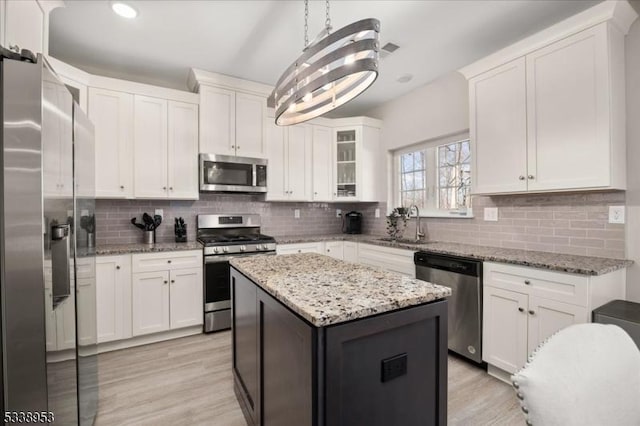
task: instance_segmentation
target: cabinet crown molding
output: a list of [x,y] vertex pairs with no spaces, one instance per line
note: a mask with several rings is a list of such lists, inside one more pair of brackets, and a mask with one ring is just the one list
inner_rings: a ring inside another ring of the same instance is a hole
[[607,0],[568,18],[537,33],[513,44],[460,69],[458,71],[468,79],[537,50],[562,39],[607,21],[625,36],[628,32],[631,25],[637,19],[638,14],[626,0]]
[[201,84],[235,91],[247,93],[267,98],[273,90],[273,86],[257,82],[242,79],[223,74],[197,69],[191,67],[187,82],[188,88],[194,92],[198,93]]

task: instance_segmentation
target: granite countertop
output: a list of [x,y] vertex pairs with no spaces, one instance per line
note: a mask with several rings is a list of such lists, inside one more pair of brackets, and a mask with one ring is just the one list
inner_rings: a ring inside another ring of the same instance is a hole
[[286,244],[319,241],[326,241],[339,240],[359,242],[414,251],[422,251],[466,257],[487,261],[491,261],[583,275],[601,275],[625,268],[633,264],[632,260],[584,256],[525,250],[444,242],[427,242],[420,244],[408,241],[393,242],[384,240],[383,236],[369,235],[330,234],[323,235],[276,237],[278,244]]
[[271,295],[315,326],[322,327],[429,302],[441,299],[451,295],[451,289],[377,268],[349,263],[316,253],[304,253],[278,256],[256,256],[231,259],[231,265],[240,271]]
[[135,253],[147,253],[172,251],[195,250],[202,249],[202,245],[196,241],[189,241],[191,242],[181,243],[171,242],[151,244],[136,243],[128,244],[119,244],[97,245],[95,249],[95,255],[115,255]]

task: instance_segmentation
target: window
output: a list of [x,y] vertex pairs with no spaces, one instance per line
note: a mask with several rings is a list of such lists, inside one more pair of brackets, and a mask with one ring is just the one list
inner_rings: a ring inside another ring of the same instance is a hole
[[471,199],[470,195],[471,175],[471,150],[469,138],[459,136],[428,143],[396,152],[394,156],[396,170],[394,174],[396,178],[395,190],[393,195],[394,207],[398,206],[407,207],[414,205],[418,206],[421,216],[471,217]]

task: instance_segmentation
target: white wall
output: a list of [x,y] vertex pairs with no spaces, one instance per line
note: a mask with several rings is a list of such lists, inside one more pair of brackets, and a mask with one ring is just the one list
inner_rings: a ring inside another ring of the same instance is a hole
[[[387,156],[387,151],[440,137],[458,133],[467,130],[469,126],[468,107],[468,85],[465,78],[459,73],[454,71],[436,80],[409,93],[384,104],[369,111],[365,115],[383,120],[383,128],[381,134],[382,156]],[[379,184],[384,187],[380,193],[387,194],[387,187],[390,183],[390,170],[386,170],[387,181]],[[387,169],[391,169],[391,162],[387,161]],[[381,164],[385,164],[385,159],[381,159]]]
[[[628,189],[626,195],[627,210],[626,241],[627,257],[636,263],[627,270],[627,299],[640,302],[640,169],[639,165],[640,161],[640,19],[634,22],[626,38],[626,70],[627,134],[627,181]],[[640,2],[636,2],[636,9],[640,11]]]
[[381,119],[384,121],[381,137],[383,146],[388,150],[397,148],[466,130],[469,126],[468,107],[468,86],[465,78],[457,72],[452,72],[437,80],[380,106],[370,111],[365,115]]

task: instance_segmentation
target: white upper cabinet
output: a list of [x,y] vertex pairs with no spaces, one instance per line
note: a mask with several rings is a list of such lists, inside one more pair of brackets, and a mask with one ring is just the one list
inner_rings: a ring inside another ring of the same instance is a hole
[[270,117],[264,123],[266,130],[266,151],[268,155],[268,161],[267,190],[266,199],[270,201],[277,201],[286,200],[288,195],[287,183],[288,175],[287,169],[288,165],[286,146],[285,128],[276,125]]
[[526,191],[527,145],[525,71],[525,59],[521,58],[469,80],[470,96],[470,132],[473,136],[472,151],[472,184],[476,193],[514,192]]
[[312,199],[315,201],[330,201],[334,198],[332,196],[333,178],[333,133],[331,128],[313,125],[312,152],[312,184],[313,190]]
[[17,46],[21,49],[27,49],[35,53],[43,53],[45,43],[44,39],[45,15],[42,8],[36,0],[5,0],[0,3],[3,12],[2,31],[4,38],[1,43],[4,47],[9,48]]
[[174,101],[168,101],[168,175],[169,197],[183,199],[197,199],[199,195],[198,190],[198,105]]
[[167,100],[136,95],[134,112],[134,189],[135,198],[166,198],[169,192],[167,183],[168,157],[168,114]]
[[334,129],[334,143],[333,156],[335,167],[333,167],[333,200],[372,201],[380,201],[383,197],[379,189],[384,186],[384,176],[381,158],[382,152],[379,135],[379,129],[365,125],[338,127]]
[[574,189],[618,186],[612,180],[611,113],[610,67],[607,42],[607,25],[602,24],[534,52],[526,57],[527,77],[528,160],[528,190]]
[[311,147],[312,129],[310,125],[287,126],[286,131],[288,135],[287,140],[287,165],[286,170],[288,170],[287,183],[288,199],[298,201],[311,200]]
[[95,128],[95,138],[96,198],[131,198],[133,194],[133,170],[134,96],[128,93],[96,88],[88,88],[89,95],[88,114]]
[[266,144],[268,155],[268,190],[266,198],[269,201],[305,201],[310,200],[311,184],[311,144],[312,130],[310,125],[301,125],[285,127],[276,126],[271,118],[265,121],[267,137]]
[[235,133],[236,129],[235,124],[235,92],[228,90],[202,85],[200,88],[200,144],[199,148],[201,153],[227,155],[235,155],[235,141],[236,137]]
[[[578,32],[554,37],[555,41],[544,44],[537,38],[532,49],[524,52],[520,57],[502,65],[495,66],[497,53],[486,59],[490,71],[477,74],[479,65],[474,64],[462,71],[469,78],[470,100],[470,131],[473,153],[473,192],[483,194],[608,189],[626,189],[625,130],[624,25],[612,20],[593,25]],[[597,7],[618,7],[612,3]],[[515,55],[507,49],[506,57]]]
[[197,146],[198,140],[198,106],[193,104],[135,95],[135,179],[135,198],[198,199],[198,192]]
[[266,117],[266,98],[260,96],[204,85],[200,85],[200,153],[227,155],[234,155],[248,157],[263,157],[265,153],[265,129],[263,125]]
[[236,137],[235,144],[235,151],[237,156],[252,157],[262,157],[264,154],[264,145],[265,133],[263,124],[266,117],[267,103],[264,97],[237,92],[235,98],[235,108],[236,116],[235,123],[236,127],[235,132]]

